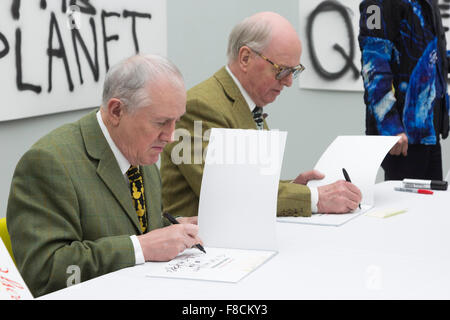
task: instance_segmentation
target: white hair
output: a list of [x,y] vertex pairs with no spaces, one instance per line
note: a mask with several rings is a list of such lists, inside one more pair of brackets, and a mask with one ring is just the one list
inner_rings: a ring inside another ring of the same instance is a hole
[[229,36],[227,52],[228,60],[229,63],[233,62],[238,58],[240,47],[246,46],[260,53],[267,47],[271,39],[271,24],[266,20],[257,18],[252,16],[244,19],[233,28]]
[[184,81],[181,73],[177,67],[166,58],[156,55],[137,55],[121,61],[109,69],[105,77],[102,100],[102,108],[106,108],[109,100],[113,98],[120,99],[129,112],[143,106],[151,104],[151,97],[148,88],[152,83],[156,83],[163,79],[171,81],[176,88],[184,89]]

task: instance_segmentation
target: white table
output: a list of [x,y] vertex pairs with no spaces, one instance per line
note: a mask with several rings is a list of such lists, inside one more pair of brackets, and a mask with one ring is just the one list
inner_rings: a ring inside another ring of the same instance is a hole
[[377,207],[408,208],[406,213],[383,219],[362,215],[339,227],[332,227],[281,223],[277,223],[278,254],[238,283],[226,283],[190,280],[168,279],[146,277],[145,265],[123,269],[41,297],[43,299],[143,299],[224,300],[256,300],[323,299],[450,299],[450,191],[435,191],[433,196],[394,191],[393,186],[399,186],[400,182],[390,181],[375,185],[375,203]]

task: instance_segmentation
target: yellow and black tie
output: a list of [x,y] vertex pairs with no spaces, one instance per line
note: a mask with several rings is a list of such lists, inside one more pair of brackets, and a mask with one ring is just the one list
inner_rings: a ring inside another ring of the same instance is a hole
[[257,126],[258,130],[263,130],[263,126],[264,116],[262,111],[262,107],[259,107],[257,106],[252,110],[253,118]]
[[143,179],[138,167],[134,166],[130,166],[127,172],[127,174],[130,184],[130,189],[133,202],[137,213],[141,228],[142,232],[145,233],[148,227],[146,210],[146,206],[144,192],[144,188]]

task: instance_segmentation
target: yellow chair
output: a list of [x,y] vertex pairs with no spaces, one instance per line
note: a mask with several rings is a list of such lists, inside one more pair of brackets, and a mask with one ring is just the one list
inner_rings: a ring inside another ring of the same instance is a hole
[[1,218],[0,221],[0,235],[1,239],[5,245],[13,261],[15,262],[12,250],[10,238],[7,228],[6,222],[6,218]]

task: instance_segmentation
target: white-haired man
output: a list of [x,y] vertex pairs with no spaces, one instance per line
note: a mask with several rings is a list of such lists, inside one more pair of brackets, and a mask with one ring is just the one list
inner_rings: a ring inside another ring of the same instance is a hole
[[20,272],[35,297],[66,287],[73,272],[78,272],[79,280],[84,281],[126,267],[147,261],[168,261],[185,249],[202,242],[197,237],[198,229],[196,218],[180,219],[181,223],[172,225],[161,219],[161,182],[158,169],[155,164],[164,146],[170,141],[177,121],[185,112],[186,92],[181,74],[173,64],[161,57],[138,55],[127,59],[112,67],[106,75],[102,105],[99,111],[92,112],[76,122],[62,126],[39,140],[22,158],[18,164],[13,177],[7,211],[7,223],[15,259]]
[[[284,88],[292,85],[293,80],[304,68],[300,63],[302,48],[299,38],[294,28],[284,17],[272,12],[262,12],[245,19],[234,27],[229,37],[228,48],[228,65],[222,68],[211,77],[188,91],[186,112],[176,127],[189,130],[194,160],[199,144],[194,141],[203,141],[202,150],[206,150],[207,144],[203,138],[205,131],[214,128],[268,129],[266,121],[261,117],[262,108],[273,102],[281,93]],[[310,179],[323,179],[323,174],[313,170],[301,174],[292,181],[281,181],[279,185],[277,212],[278,216],[310,216],[312,211],[327,213],[343,213],[356,209],[361,199],[361,192],[356,186],[343,180],[315,189],[304,186]],[[162,155],[161,168],[163,191],[163,207],[174,214],[182,216],[197,216],[203,164],[189,163],[175,164],[172,160],[172,152],[177,142],[167,146]],[[196,121],[201,121],[202,128],[201,136],[196,131],[194,127]]]

